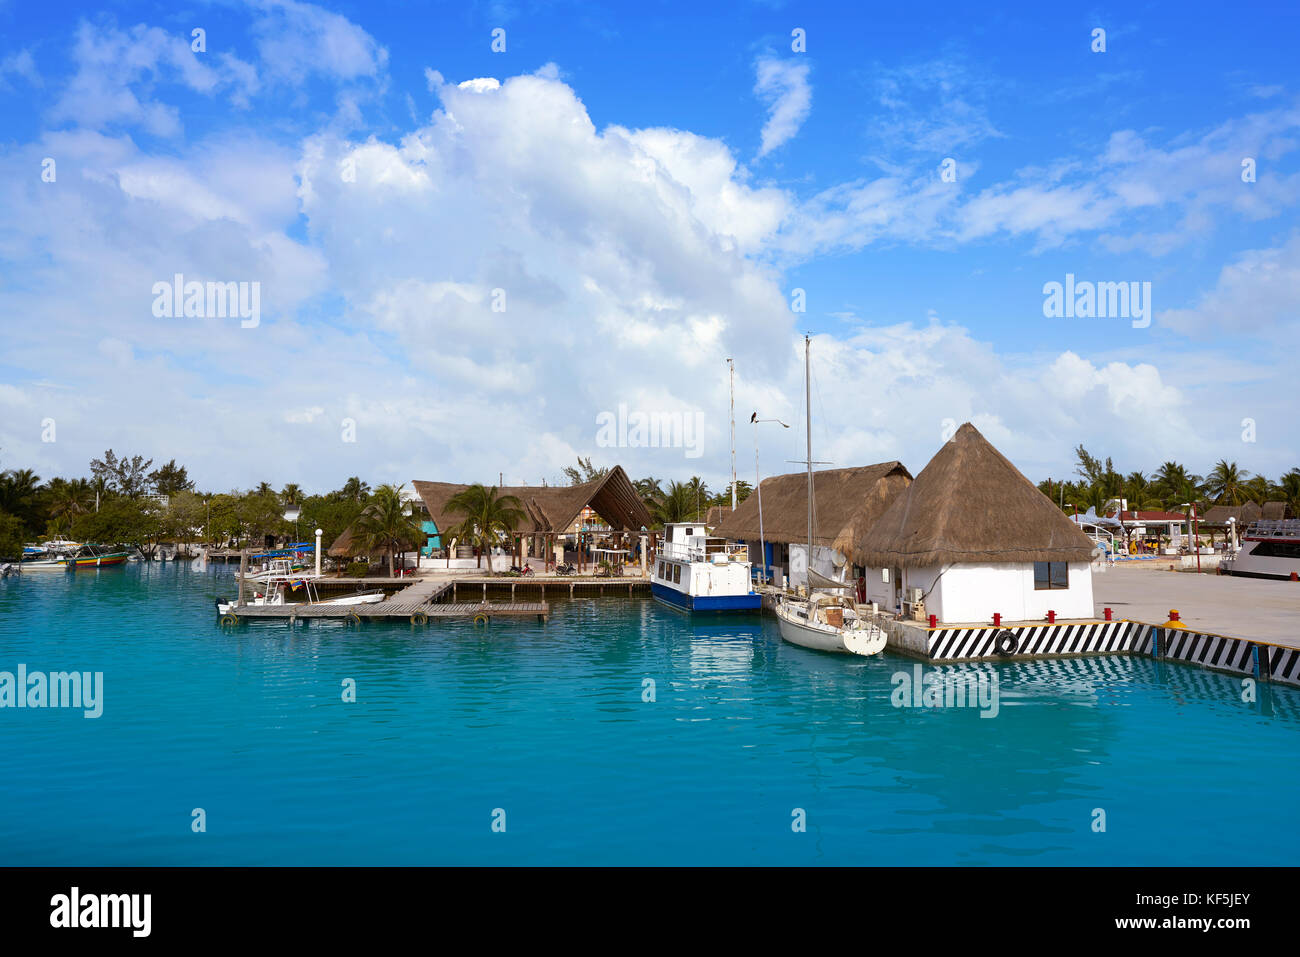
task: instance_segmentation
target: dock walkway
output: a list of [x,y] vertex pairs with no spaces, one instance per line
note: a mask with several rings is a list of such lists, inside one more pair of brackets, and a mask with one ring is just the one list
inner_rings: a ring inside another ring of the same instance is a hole
[[366,619],[392,620],[405,618],[416,624],[425,624],[431,619],[469,618],[478,621],[489,621],[495,617],[533,617],[542,622],[549,618],[548,602],[437,602],[452,589],[453,583],[445,580],[419,579],[383,601],[370,604],[346,605],[317,604],[251,605],[237,607],[222,619],[227,624],[237,623],[240,619],[281,619],[291,623],[300,619],[335,619],[357,623]]

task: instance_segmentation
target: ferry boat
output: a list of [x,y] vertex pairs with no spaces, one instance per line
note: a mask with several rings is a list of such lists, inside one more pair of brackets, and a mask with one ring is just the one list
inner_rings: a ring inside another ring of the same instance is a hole
[[725,539],[708,535],[706,526],[701,522],[665,523],[664,541],[658,552],[651,576],[652,595],[656,600],[673,607],[690,612],[755,611],[761,609],[761,596],[751,588],[751,565],[741,546],[728,544]]
[[1243,577],[1288,580],[1300,575],[1300,519],[1259,520],[1249,526],[1242,538],[1240,547],[1234,555],[1224,560],[1220,567],[1223,573]]

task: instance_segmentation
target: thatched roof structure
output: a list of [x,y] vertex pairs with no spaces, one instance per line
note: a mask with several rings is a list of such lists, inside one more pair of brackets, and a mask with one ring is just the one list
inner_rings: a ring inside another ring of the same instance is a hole
[[326,551],[328,556],[339,558],[354,556],[355,550],[353,528],[350,524],[333,542]]
[[[562,533],[569,529],[585,507],[589,507],[615,530],[636,531],[652,525],[652,519],[622,466],[615,466],[599,479],[573,486],[503,486],[498,489],[498,495],[512,495],[519,499],[527,517],[515,531],[525,534]],[[429,517],[441,532],[462,522],[463,516],[446,511],[447,501],[470,486],[454,483],[415,481],[413,485],[429,513]]]
[[1198,525],[1227,526],[1229,517],[1235,519],[1237,524],[1243,528],[1253,522],[1260,520],[1280,520],[1285,518],[1287,513],[1287,504],[1281,501],[1269,501],[1261,505],[1253,502],[1249,502],[1239,506],[1214,505],[1199,516]]
[[[650,527],[652,520],[641,499],[621,466],[616,466],[599,479],[574,486],[504,486],[497,489],[498,496],[512,495],[519,499],[527,517],[515,531],[522,534],[565,533],[588,505],[613,529],[636,532],[643,526]],[[413,486],[428,512],[428,518],[443,535],[463,520],[463,515],[447,511],[446,504],[453,496],[469,488],[468,484],[414,481]],[[346,557],[355,553],[352,526],[348,527],[328,549],[328,554],[335,557]]]
[[866,535],[859,563],[873,568],[894,567],[928,567],[958,563],[992,564],[1040,561],[1089,561],[1095,544],[1055,505],[986,440],[974,426],[966,422],[934,456],[904,494],[900,495]]
[[[910,473],[897,460],[868,466],[814,471],[815,516],[814,543],[831,547],[857,561],[861,543],[869,529],[912,481]],[[762,531],[764,540],[784,544],[807,543],[807,472],[797,472],[766,478],[760,484],[762,507]],[[759,538],[759,493],[753,493],[717,526],[713,534],[731,539],[757,542]]]

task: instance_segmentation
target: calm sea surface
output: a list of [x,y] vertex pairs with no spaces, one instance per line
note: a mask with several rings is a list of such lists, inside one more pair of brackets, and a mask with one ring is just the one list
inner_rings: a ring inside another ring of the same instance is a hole
[[[976,709],[894,708],[894,674],[913,674],[914,661],[888,654],[867,660],[825,655],[782,644],[772,618],[690,619],[643,599],[554,600],[550,623],[302,625],[251,623],[229,631],[218,627],[212,599],[234,595],[232,571],[144,563],[96,572],[33,574],[0,582],[0,671],[101,671],[104,676],[103,715],[92,720],[73,710],[0,708],[0,864],[422,864],[426,863],[729,864],[1294,864],[1300,857],[1300,690],[1260,685],[1257,702],[1244,701],[1240,680],[1191,668],[1122,657],[990,666],[1000,693],[998,714],[984,719]],[[190,828],[196,807],[206,814],[206,833]],[[341,700],[346,680],[356,681],[356,703]]]

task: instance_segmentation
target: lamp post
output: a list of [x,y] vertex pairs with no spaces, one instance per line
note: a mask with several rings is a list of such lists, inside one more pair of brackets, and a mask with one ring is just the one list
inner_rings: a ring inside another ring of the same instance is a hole
[[315,530],[315,538],[316,542],[315,551],[315,574],[320,577],[321,571],[321,547],[323,531],[320,527]]
[[751,422],[754,426],[755,460],[756,479],[755,486],[755,492],[757,496],[760,534],[760,553],[762,564],[761,583],[766,583],[767,577],[767,569],[766,550],[764,537],[761,492],[761,476],[759,470],[757,425],[766,422],[777,423],[787,430],[790,426],[777,418],[765,419],[759,419],[755,411],[751,417]]
[[1197,569],[1198,575],[1201,571],[1199,540],[1196,524],[1196,503],[1182,503],[1182,507],[1189,508],[1189,518],[1188,522],[1192,540],[1192,546],[1195,552]]

